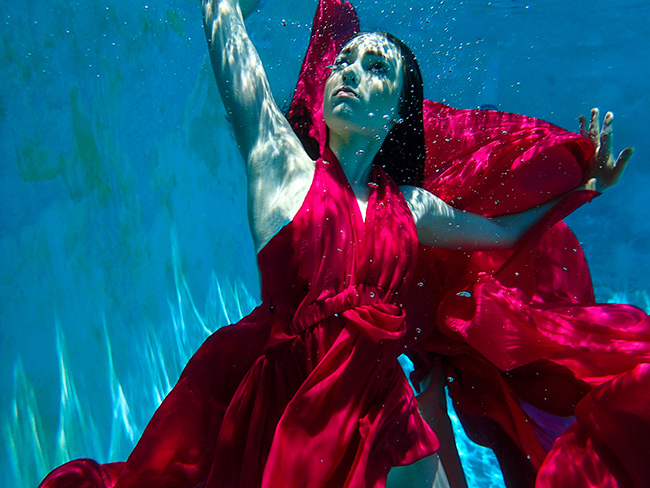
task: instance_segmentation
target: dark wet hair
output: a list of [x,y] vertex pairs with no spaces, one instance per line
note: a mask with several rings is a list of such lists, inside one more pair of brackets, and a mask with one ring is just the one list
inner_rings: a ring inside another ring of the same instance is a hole
[[[398,38],[387,32],[375,32],[397,47],[402,57],[403,63],[403,89],[400,99],[399,114],[402,120],[391,129],[374,160],[374,164],[381,166],[395,181],[399,185],[408,185],[421,186],[423,181],[426,150],[424,135],[423,110],[423,81],[418,62],[410,48]],[[363,35],[368,33],[359,33],[355,38]]]

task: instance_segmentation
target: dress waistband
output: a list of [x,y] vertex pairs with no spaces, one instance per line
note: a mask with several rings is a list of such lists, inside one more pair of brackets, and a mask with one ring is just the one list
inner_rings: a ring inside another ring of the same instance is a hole
[[298,334],[317,323],[329,317],[338,315],[360,307],[377,305],[383,308],[394,310],[395,314],[399,314],[403,313],[400,308],[392,304],[386,303],[385,293],[375,285],[356,284],[346,288],[339,293],[335,295],[313,303],[301,305],[296,312],[290,325],[291,333]]

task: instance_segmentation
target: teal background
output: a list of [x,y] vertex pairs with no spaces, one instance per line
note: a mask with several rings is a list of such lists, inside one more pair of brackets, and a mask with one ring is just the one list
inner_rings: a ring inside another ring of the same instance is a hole
[[[160,400],[175,381],[186,360],[210,332],[245,315],[258,300],[258,278],[246,217],[243,168],[209,67],[198,1],[147,2],[118,0],[77,2],[61,1],[3,2],[0,17],[0,320],[0,421],[3,443],[0,453],[0,482],[6,486],[34,487],[51,467],[81,455],[107,461],[124,459]],[[463,108],[493,103],[503,110],[533,115],[577,131],[577,116],[596,106],[615,112],[616,149],[633,144],[637,152],[621,184],[570,217],[569,222],[583,243],[600,301],[625,301],[649,309],[650,271],[647,179],[649,148],[647,136],[650,2],[635,0],[620,6],[608,1],[463,1],[361,2],[355,2],[364,30],[391,30],[413,48],[424,71],[426,97]],[[262,58],[279,105],[289,102],[306,45],[316,2],[266,1],[246,23]],[[474,486],[501,486],[497,472],[472,445],[460,446]]]

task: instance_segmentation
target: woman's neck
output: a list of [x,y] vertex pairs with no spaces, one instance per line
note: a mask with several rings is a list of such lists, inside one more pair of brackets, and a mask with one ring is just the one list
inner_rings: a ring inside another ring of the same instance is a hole
[[329,142],[329,147],[337,158],[350,184],[357,194],[357,188],[365,188],[370,179],[373,161],[380,148],[383,141],[351,133],[346,134],[346,137],[341,137],[336,134],[330,133]]

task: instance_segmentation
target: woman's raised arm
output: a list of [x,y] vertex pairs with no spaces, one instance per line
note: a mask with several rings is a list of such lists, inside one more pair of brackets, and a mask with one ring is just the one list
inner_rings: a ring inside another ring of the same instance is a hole
[[[234,127],[235,135],[244,159],[249,159],[254,148],[271,137],[281,135],[288,137],[291,133],[291,129],[275,103],[261,60],[246,31],[239,0],[203,0],[204,25],[213,69],[223,102]],[[253,10],[256,2],[244,0],[242,4],[246,12]]]
[[[520,213],[490,218],[453,208],[437,197],[421,188],[405,186],[401,188],[412,212],[416,223],[420,244],[446,249],[471,251],[480,250],[511,249],[538,220],[562,198],[559,197],[544,204]],[[634,152],[631,148],[625,148],[615,160],[612,154],[612,129],[613,115],[608,111],[601,130],[599,126],[599,111],[593,108],[588,130],[585,118],[580,117],[580,131],[582,135],[589,138],[595,146],[595,153],[584,174],[584,182],[576,190],[586,189],[601,192],[617,183]]]
[[314,164],[307,154],[274,100],[261,60],[246,31],[243,19],[242,10],[249,14],[255,7],[258,0],[203,0],[204,25],[213,69],[222,100],[233,126],[235,137],[246,166],[248,179],[249,216],[252,233],[258,251],[285,223],[293,218],[305,196],[313,177]]

